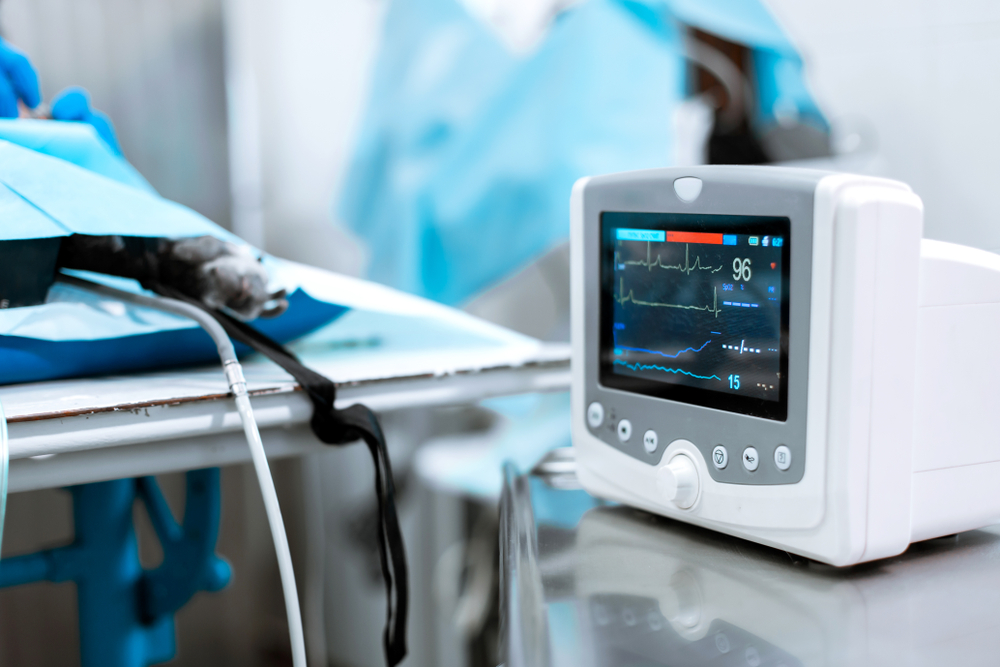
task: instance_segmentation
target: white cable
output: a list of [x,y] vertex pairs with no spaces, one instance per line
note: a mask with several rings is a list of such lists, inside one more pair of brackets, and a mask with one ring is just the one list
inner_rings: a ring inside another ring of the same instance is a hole
[[8,480],[9,458],[7,422],[3,406],[0,402],[0,551],[2,551],[2,541],[5,522],[6,507],[8,491]]
[[[194,320],[211,336],[217,347],[229,387],[234,396],[249,446],[256,474],[263,498],[277,556],[288,621],[294,667],[306,667],[306,655],[302,621],[289,546],[275,488],[257,424],[252,411],[244,377],[231,341],[222,326],[212,317],[198,307],[174,299],[147,296],[123,291],[61,274],[58,280],[108,297],[146,307],[174,313]],[[4,482],[6,478],[6,464],[4,470]]]

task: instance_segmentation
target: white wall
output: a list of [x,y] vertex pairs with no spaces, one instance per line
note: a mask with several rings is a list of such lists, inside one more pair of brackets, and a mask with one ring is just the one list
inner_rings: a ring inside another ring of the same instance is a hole
[[162,195],[191,207],[223,226],[229,226],[230,202],[226,137],[226,105],[224,83],[222,0],[4,0],[0,5],[0,26],[6,39],[29,54],[38,71],[44,99],[49,102],[67,85],[82,85],[91,92],[94,105],[111,116],[126,156]]
[[877,133],[882,174],[908,182],[923,199],[926,207],[925,236],[1000,251],[1000,214],[994,197],[1000,180],[1000,3],[993,0],[844,0],[817,2],[798,0],[765,0],[806,58],[809,83],[831,120],[869,121]]
[[226,0],[231,152],[236,193],[234,231],[276,255],[354,274],[361,273],[365,262],[360,247],[332,224],[332,202],[342,179],[367,91],[369,73],[377,48],[384,5],[383,0]]

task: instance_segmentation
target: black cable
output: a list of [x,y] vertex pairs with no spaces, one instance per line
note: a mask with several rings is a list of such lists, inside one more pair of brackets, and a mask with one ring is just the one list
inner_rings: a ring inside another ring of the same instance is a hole
[[341,446],[364,440],[371,454],[375,469],[375,483],[379,515],[378,547],[387,599],[386,622],[383,635],[383,644],[388,666],[395,667],[407,656],[406,629],[408,613],[408,574],[404,544],[398,518],[391,465],[384,435],[376,415],[364,405],[356,404],[340,410],[335,407],[336,385],[332,380],[303,365],[294,354],[278,343],[247,324],[219,311],[210,309],[200,302],[164,285],[149,285],[157,292],[198,306],[213,316],[233,339],[265,355],[295,378],[307,393],[314,407],[310,425],[315,435],[326,444]]

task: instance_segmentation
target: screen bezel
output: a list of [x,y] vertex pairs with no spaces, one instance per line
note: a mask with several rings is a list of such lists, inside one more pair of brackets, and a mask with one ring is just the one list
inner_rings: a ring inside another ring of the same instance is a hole
[[[603,387],[636,394],[782,422],[787,420],[788,412],[789,304],[791,257],[791,222],[787,216],[758,216],[681,213],[663,213],[601,210],[600,215],[600,245],[599,371],[598,382]],[[611,228],[623,226],[623,222],[610,223],[606,214],[629,216],[628,226],[667,231],[689,231],[778,236],[783,237],[782,256],[780,336],[779,346],[780,354],[779,369],[781,380],[778,400],[770,400],[645,379],[614,372],[613,336],[612,331],[614,315],[614,241],[611,237]]]

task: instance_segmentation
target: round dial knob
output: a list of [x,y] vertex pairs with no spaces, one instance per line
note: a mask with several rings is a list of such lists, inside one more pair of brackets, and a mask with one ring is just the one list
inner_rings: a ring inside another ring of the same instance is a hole
[[657,485],[666,498],[682,509],[690,508],[697,499],[699,490],[699,477],[697,469],[691,459],[686,454],[678,454],[672,458],[668,464],[661,467],[657,473]]

